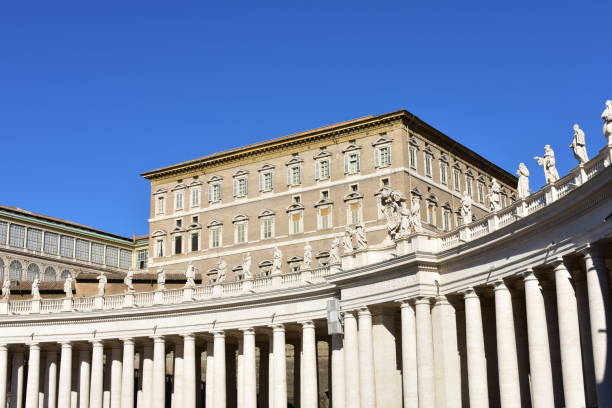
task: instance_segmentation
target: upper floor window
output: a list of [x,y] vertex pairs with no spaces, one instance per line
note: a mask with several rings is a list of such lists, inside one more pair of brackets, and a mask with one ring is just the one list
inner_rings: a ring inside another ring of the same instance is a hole
[[235,243],[239,244],[240,243],[245,243],[246,241],[247,234],[246,232],[247,226],[246,222],[239,222],[235,224]]
[[119,268],[124,269],[128,269],[131,267],[132,253],[131,251],[123,249],[121,249],[119,253]]
[[10,224],[9,233],[9,245],[15,247],[23,248],[25,241],[25,230],[26,230],[24,226],[14,224]]
[[156,203],[156,215],[159,215],[164,214],[165,210],[165,197],[163,196],[157,196]]
[[104,245],[97,243],[92,243],[91,246],[91,261],[98,264],[102,264],[104,263],[104,259],[105,249]]
[[459,192],[461,191],[460,180],[460,170],[456,169],[453,169],[453,186],[455,191]]
[[200,204],[200,197],[201,191],[199,187],[192,187],[190,192],[191,198],[191,207],[198,207]]
[[42,251],[42,230],[32,228],[28,228],[27,233],[27,240],[26,245],[29,250],[38,251]]
[[76,242],[75,249],[76,247],[76,252],[75,254],[77,259],[84,261],[88,261],[89,259],[90,246],[90,242],[85,240],[79,239],[77,239]]
[[184,195],[183,191],[176,191],[175,194],[175,210],[182,210],[184,207]]
[[303,215],[301,211],[299,212],[290,213],[289,217],[290,217],[289,223],[290,225],[290,234],[295,234],[302,233],[303,231]]
[[273,189],[273,173],[270,171],[266,171],[268,172],[264,172],[260,173],[260,189],[262,192],[266,192],[274,190]]
[[287,181],[288,185],[293,186],[301,184],[301,168],[299,165],[295,165],[288,168],[288,179]]
[[183,240],[181,235],[175,235],[174,238],[174,254],[182,254],[183,244]]
[[479,181],[478,182],[477,184],[478,200],[480,203],[484,203],[485,197],[485,187],[483,182]]
[[435,204],[433,203],[428,203],[427,208],[427,222],[431,225],[435,226],[436,224]]
[[344,169],[346,174],[357,174],[360,170],[360,154],[357,152],[350,152],[345,155]]
[[362,219],[361,214],[361,207],[360,203],[350,203],[347,208],[348,212],[347,217],[349,224],[358,224],[361,220]]
[[324,229],[331,228],[332,224],[331,219],[331,206],[327,206],[319,208],[318,215],[318,228],[320,229]]
[[473,177],[469,176],[466,176],[466,190],[469,196],[472,197],[473,189],[472,191],[473,183]]
[[248,182],[246,177],[242,177],[238,178],[234,178],[234,196],[237,197],[243,197],[247,195],[248,193]]
[[221,246],[222,232],[222,231],[221,227],[210,228],[209,242],[209,246],[212,248],[217,248]]
[[271,217],[261,218],[261,239],[268,239],[273,237],[274,235],[274,219]]
[[328,159],[322,159],[324,160],[320,160],[316,163],[315,172],[315,178],[318,180],[326,180],[330,178],[330,160]]
[[137,250],[137,269],[142,270],[147,268],[148,260],[148,249]]
[[415,146],[410,146],[409,149],[409,164],[410,168],[415,169],[417,168],[417,147]]
[[0,244],[6,244],[7,240],[8,230],[8,223],[6,222],[0,222]]
[[198,251],[199,249],[199,233],[195,232],[193,233],[191,233],[191,243],[190,241],[191,247],[191,251]]
[[451,212],[450,210],[445,208],[443,214],[443,227],[444,231],[450,231],[451,227]]
[[214,202],[219,202],[221,199],[221,184],[219,183],[211,183],[213,184],[209,184],[208,190],[208,196],[209,202],[216,203]]
[[429,177],[432,177],[432,170],[433,156],[430,154],[426,153],[424,156],[425,166],[425,175]]
[[74,248],[75,242],[74,238],[62,235],[60,239],[60,252],[61,256],[71,258],[75,257],[74,256]]
[[440,180],[442,184],[446,185],[447,183],[448,164],[444,162],[441,162],[440,165]]
[[54,233],[46,232],[44,234],[44,252],[48,254],[52,254],[57,255],[59,250],[59,235]]
[[118,266],[119,250],[115,247],[107,246],[106,249],[105,260],[105,264],[108,266]]
[[156,257],[164,257],[164,242],[163,238],[158,238],[155,243],[155,251]]
[[375,167],[379,168],[380,167],[386,167],[391,165],[391,146],[382,146],[375,149]]

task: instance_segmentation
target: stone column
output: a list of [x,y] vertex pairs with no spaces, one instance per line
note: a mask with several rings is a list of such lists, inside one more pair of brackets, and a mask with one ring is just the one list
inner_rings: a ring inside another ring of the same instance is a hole
[[71,395],[72,373],[72,346],[70,342],[62,342],[61,345],[60,372],[59,380],[58,399],[57,408],[71,408]]
[[196,407],[204,408],[202,394],[202,349],[195,344],[195,376],[196,382],[195,380],[196,395],[195,399],[196,403]]
[[237,407],[237,394],[236,361],[236,354],[237,348],[236,344],[226,342],[225,349],[226,365],[225,363],[226,371],[225,381],[226,395],[226,406],[231,407]]
[[270,353],[269,351],[270,347],[269,342],[264,342],[258,344],[260,360],[259,361],[259,384],[258,403],[258,407],[264,408],[269,406],[268,397],[269,383],[268,385],[269,375],[269,357]]
[[300,380],[302,385],[301,390],[301,408],[318,408],[317,366],[316,340],[315,338],[315,326],[313,321],[305,321],[300,323],[302,324],[302,356]]
[[165,338],[162,336],[155,336],[153,339],[154,344],[153,349],[153,368],[152,391],[152,408],[165,408],[166,393],[165,386],[166,361]]
[[376,345],[373,349],[374,373],[376,404],[377,407],[393,408],[402,408],[402,393],[401,372],[399,367],[396,342],[395,313],[398,310],[380,306],[373,309],[372,324],[373,322],[372,331],[373,344]]
[[415,301],[416,329],[416,335],[418,392],[419,408],[433,408],[435,405],[435,396],[434,365],[432,330],[430,299],[426,297],[417,297]]
[[345,380],[346,402],[347,407],[360,407],[359,358],[358,328],[356,319],[353,311],[347,311],[343,313],[344,319],[344,351],[345,373]]
[[243,408],[244,404],[244,350],[243,337],[238,337],[238,345],[236,367],[236,374],[237,380],[236,379],[237,402],[237,408]]
[[120,344],[117,343],[112,345],[111,352],[111,373],[110,398],[111,408],[121,408],[122,380],[122,350]]
[[359,362],[360,400],[362,408],[376,408],[376,395],[374,375],[374,362],[372,332],[372,316],[370,310],[366,307],[361,307],[358,312],[358,316],[359,326],[358,330],[359,342]]
[[454,407],[461,406],[461,398],[460,367],[457,338],[456,317],[455,310],[444,295],[438,295],[435,299],[435,303],[432,309],[432,334],[434,349],[434,374],[436,386],[435,398],[437,407]]
[[332,380],[331,388],[332,408],[346,408],[345,368],[344,353],[342,334],[336,333],[331,335],[331,382]]
[[143,407],[146,408],[153,406],[153,383],[154,361],[154,357],[153,346],[149,343],[144,345],[143,349],[142,368],[142,374],[143,378],[142,385],[142,391],[143,395],[142,399]]
[[173,381],[172,404],[172,408],[182,408],[183,401],[184,383],[184,357],[183,359],[184,351],[183,344],[176,344],[174,348],[174,358]]
[[196,408],[196,391],[198,388],[196,378],[196,363],[199,363],[199,359],[196,358],[196,346],[194,333],[183,334],[183,388],[182,407],[180,404],[178,408]]
[[5,408],[7,405],[7,395],[8,373],[8,349],[6,344],[0,344],[0,407]]
[[544,300],[538,280],[531,269],[527,269],[526,271],[520,274],[524,280],[524,285],[528,334],[529,354],[532,404],[534,408],[554,406],[554,397],[551,362]]
[[402,356],[402,378],[403,400],[404,407],[418,407],[418,402],[417,364],[416,355],[417,357],[416,344],[416,328],[415,313],[413,307],[407,300],[400,301],[401,322]]
[[[253,328],[248,328],[243,330],[243,378],[242,382],[243,390],[243,408],[257,408],[257,398],[256,379],[257,375],[256,368],[255,332]],[[260,360],[262,357],[260,354]]]
[[285,327],[281,324],[277,324],[273,326],[273,338],[274,370],[273,368],[274,376],[274,408],[287,408],[286,368],[285,336]]
[[206,358],[206,366],[205,381],[206,379],[205,390],[206,396],[205,400],[206,408],[214,408],[214,342],[212,338],[207,339]]
[[269,367],[268,374],[268,408],[275,408],[275,392],[274,369],[275,364],[274,357],[274,343],[273,334],[270,330],[269,337],[269,341],[268,366]]
[[517,351],[515,338],[514,323],[511,294],[502,279],[494,281],[496,328],[500,396],[500,400],[502,408],[521,407],[521,401],[519,379]]
[[45,408],[56,408],[57,404],[57,351],[54,347],[46,352],[45,377],[44,390],[46,403]]
[[27,376],[26,399],[26,408],[38,408],[39,397],[38,395],[39,391],[40,371],[40,360],[41,352],[39,343],[31,343],[29,347],[28,372]]
[[135,347],[133,339],[123,339],[123,353],[122,376],[121,401],[121,408],[133,408],[135,403],[134,392],[134,367]]
[[487,371],[482,318],[481,306],[479,297],[472,287],[462,292],[464,297],[466,332],[466,346],[467,356],[468,380],[469,400],[471,408],[489,408],[488,390]]
[[226,367],[225,344],[225,332],[220,330],[221,331],[214,331],[214,372],[213,376],[214,392],[214,402],[213,406],[216,408],[226,408]]
[[597,387],[597,394],[599,406],[612,406],[612,376],[609,372],[612,366],[612,354],[611,343],[608,335],[611,325],[611,314],[609,277],[601,255],[590,247],[584,251],[589,309],[594,368]]
[[89,408],[103,408],[103,394],[104,390],[103,386],[104,372],[104,343],[100,340],[92,340],[92,352],[91,375],[90,397]]
[[293,392],[294,408],[301,408],[303,382],[301,381],[301,377],[303,369],[302,350],[302,342],[303,341],[299,340],[291,344],[293,347],[293,358],[294,356],[293,365]]
[[90,396],[90,373],[91,359],[90,352],[86,345],[82,347],[79,351],[79,390],[78,394],[79,404],[79,408],[89,408]]
[[584,387],[582,359],[581,354],[580,332],[578,316],[578,308],[576,295],[569,272],[565,266],[561,258],[553,263],[555,275],[555,280],[559,334],[563,386],[565,405],[569,407],[577,407],[586,406]]
[[11,397],[10,408],[19,407],[19,408],[23,407],[24,379],[24,353],[21,351],[16,351],[12,353],[12,361],[11,384]]

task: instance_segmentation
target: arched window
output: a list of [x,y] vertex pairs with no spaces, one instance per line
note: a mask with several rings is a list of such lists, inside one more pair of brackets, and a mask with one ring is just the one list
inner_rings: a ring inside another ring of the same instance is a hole
[[61,280],[66,280],[70,275],[71,277],[71,272],[68,270],[63,270],[61,274]]
[[1,258],[0,261],[0,281],[4,281],[4,262]]
[[28,281],[32,281],[38,278],[40,270],[39,269],[38,265],[32,263],[28,265],[27,272],[27,279]]
[[20,262],[16,260],[13,260],[10,265],[9,270],[9,275],[11,280],[21,280],[22,268],[22,266]]
[[45,270],[43,280],[46,281],[56,281],[56,273],[53,267],[48,266]]

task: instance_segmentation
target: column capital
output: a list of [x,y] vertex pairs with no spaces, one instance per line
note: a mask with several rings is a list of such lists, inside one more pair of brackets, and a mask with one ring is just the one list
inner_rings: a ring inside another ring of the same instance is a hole
[[191,333],[186,333],[180,335],[182,336],[184,341],[195,341],[195,334],[190,332]]
[[38,342],[30,342],[26,343],[30,350],[40,350],[40,343]]
[[504,281],[502,278],[498,278],[488,283],[489,286],[493,287],[494,291],[509,291],[509,290]]
[[577,252],[583,255],[584,255],[585,259],[590,259],[594,262],[599,261],[602,259],[601,251],[590,243],[588,243],[584,245],[577,249]]
[[123,338],[119,339],[123,342],[123,345],[134,345],[134,339],[132,338]]
[[415,299],[415,305],[424,304],[432,305],[431,304],[431,297],[427,296],[417,296]]
[[241,329],[244,335],[255,335],[255,329],[252,327],[247,327],[249,328],[245,328]]
[[562,257],[556,257],[547,262],[547,264],[553,267],[555,271],[563,269],[567,269],[567,268],[564,261]]
[[154,343],[165,343],[165,337],[162,335],[155,335],[150,337],[152,338]]
[[358,308],[358,315],[359,317],[364,316],[371,316],[372,313],[371,312],[368,306],[362,306]]
[[285,329],[284,324],[280,323],[276,324],[269,325],[271,326],[269,327],[273,329],[273,332],[285,332]]
[[476,298],[480,298],[479,297],[474,288],[475,287],[468,287],[457,292],[462,295],[463,295],[464,299]]
[[104,347],[104,340],[100,339],[92,339],[88,341],[92,344],[93,347]]
[[216,338],[225,338],[225,331],[223,330],[213,330],[212,333],[215,339]]
[[67,348],[72,348],[72,343],[69,341],[62,341],[58,343],[60,344],[62,349]]
[[315,328],[314,322],[311,320],[306,320],[304,321],[300,321],[297,323],[301,324],[304,329],[307,328]]
[[355,318],[355,310],[341,310],[340,313],[343,319],[349,318]]
[[0,346],[0,351],[7,351],[8,349],[8,345],[4,343],[1,343]]
[[450,305],[446,295],[439,295],[435,297],[435,305]]
[[522,277],[525,282],[530,281],[538,281],[538,279],[535,275],[535,274],[532,268],[528,268],[522,271],[521,271],[516,274],[517,276]]
[[413,302],[413,299],[407,298],[403,298],[405,299],[399,299],[394,302],[399,303],[401,308],[408,307],[410,307]]

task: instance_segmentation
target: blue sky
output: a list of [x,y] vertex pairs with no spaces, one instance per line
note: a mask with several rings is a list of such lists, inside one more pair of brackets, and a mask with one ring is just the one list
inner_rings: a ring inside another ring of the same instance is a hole
[[117,1],[94,2],[4,1],[0,6],[0,107],[1,173],[0,203],[72,220],[123,235],[147,233],[149,187],[140,172],[230,148],[369,114],[378,114],[404,108],[512,173],[521,160],[532,170],[532,188],[543,184],[543,174],[531,157],[542,154],[546,142],[555,148],[561,175],[576,164],[569,149],[572,123],[579,122],[585,131],[591,157],[604,145],[600,116],[606,99],[612,98],[612,29],[609,5],[595,1],[517,2],[203,2]]

